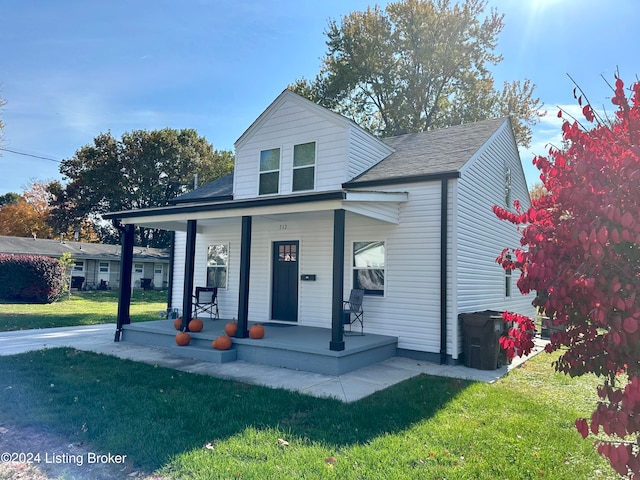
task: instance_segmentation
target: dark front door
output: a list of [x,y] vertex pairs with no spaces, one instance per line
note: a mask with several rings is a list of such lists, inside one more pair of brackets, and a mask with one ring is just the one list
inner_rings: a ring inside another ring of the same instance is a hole
[[295,322],[297,321],[298,299],[298,259],[299,241],[282,241],[273,243],[273,261],[272,284],[272,319]]

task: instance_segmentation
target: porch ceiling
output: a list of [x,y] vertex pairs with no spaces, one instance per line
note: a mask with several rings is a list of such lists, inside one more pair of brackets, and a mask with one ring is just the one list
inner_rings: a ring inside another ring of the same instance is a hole
[[214,220],[255,216],[275,215],[327,211],[341,209],[389,223],[399,223],[399,204],[408,200],[408,192],[339,191],[314,194],[284,197],[276,197],[198,204],[183,205],[113,213],[104,217],[119,219],[122,224],[135,224],[143,227],[179,231],[186,231],[188,220],[198,220],[200,224],[205,225],[207,220]]

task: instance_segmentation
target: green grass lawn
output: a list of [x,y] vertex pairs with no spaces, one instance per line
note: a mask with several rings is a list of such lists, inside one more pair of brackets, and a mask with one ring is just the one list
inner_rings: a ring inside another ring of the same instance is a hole
[[128,455],[137,467],[172,479],[272,479],[325,478],[360,479],[562,479],[617,478],[605,461],[597,455],[590,440],[583,440],[573,426],[575,418],[589,414],[596,400],[594,377],[570,378],[552,372],[550,355],[541,354],[493,385],[422,375],[351,404],[183,372],[70,349],[53,349],[0,358],[0,423],[46,429],[64,435],[71,442],[82,442],[94,451]]
[[[0,331],[6,331],[42,328],[109,323],[116,323],[118,291],[97,291],[75,292],[51,304],[0,303]],[[131,304],[131,318],[133,322],[155,320],[159,319],[158,312],[167,308],[167,291],[147,291],[134,289]]]

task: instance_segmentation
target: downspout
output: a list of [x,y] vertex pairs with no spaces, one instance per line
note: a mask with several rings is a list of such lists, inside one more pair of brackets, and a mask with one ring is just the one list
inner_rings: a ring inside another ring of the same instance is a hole
[[447,364],[447,320],[448,280],[447,276],[448,258],[448,179],[444,177],[441,181],[441,212],[440,259],[440,364]]

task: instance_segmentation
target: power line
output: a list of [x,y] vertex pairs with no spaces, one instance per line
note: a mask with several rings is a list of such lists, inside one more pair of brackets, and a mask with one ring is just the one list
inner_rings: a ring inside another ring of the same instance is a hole
[[4,151],[16,154],[45,160],[50,161],[57,163],[61,163],[63,161],[51,158],[27,153],[0,147],[0,151]]

